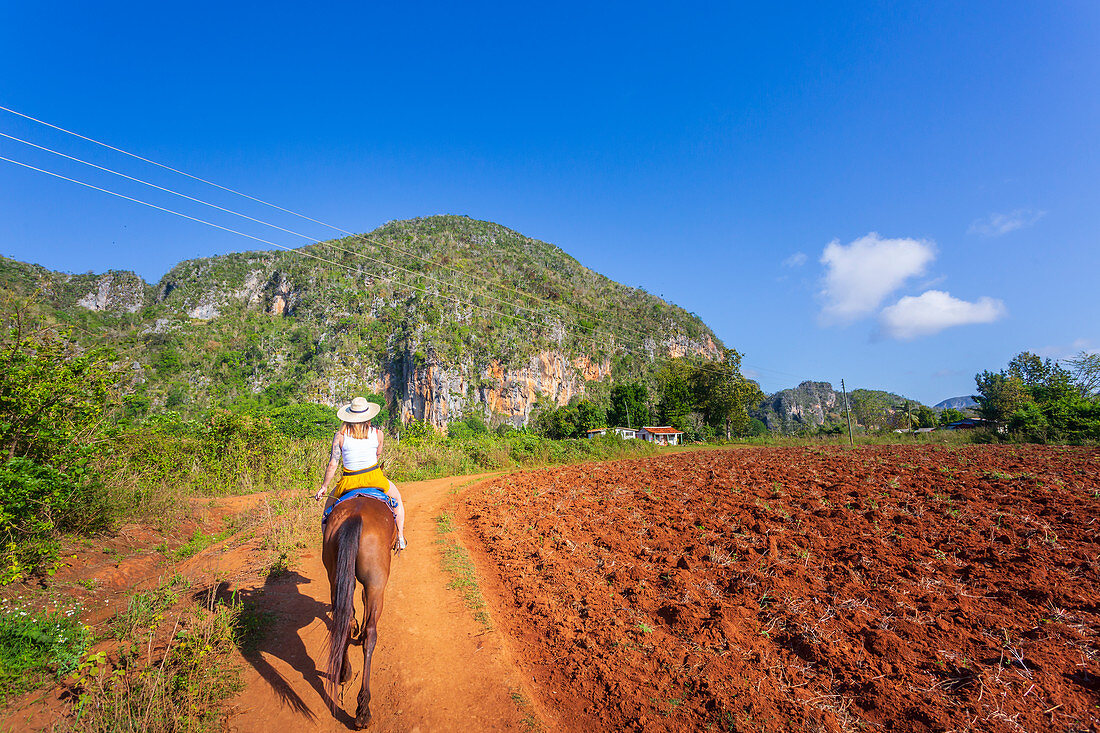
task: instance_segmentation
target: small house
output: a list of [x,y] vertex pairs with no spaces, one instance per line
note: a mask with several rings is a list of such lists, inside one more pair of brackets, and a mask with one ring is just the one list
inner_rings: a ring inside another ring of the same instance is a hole
[[669,426],[646,426],[637,430],[636,437],[643,440],[661,445],[678,445],[681,443],[683,432]]

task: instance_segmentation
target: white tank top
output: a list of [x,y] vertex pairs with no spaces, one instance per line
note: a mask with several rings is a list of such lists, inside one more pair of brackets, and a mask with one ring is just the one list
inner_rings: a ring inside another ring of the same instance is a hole
[[377,428],[371,427],[368,432],[368,437],[364,439],[357,439],[347,434],[343,435],[342,448],[342,463],[345,471],[355,471],[373,466],[377,463],[377,455],[379,443]]

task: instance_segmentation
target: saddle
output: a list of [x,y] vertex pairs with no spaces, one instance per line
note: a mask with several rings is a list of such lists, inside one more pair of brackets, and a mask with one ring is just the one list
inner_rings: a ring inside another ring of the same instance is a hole
[[366,497],[375,499],[385,502],[392,512],[396,509],[398,504],[397,500],[378,488],[361,488],[349,490],[337,499],[338,500],[324,511],[321,520],[322,526],[324,526],[330,513],[341,503],[351,498],[360,497]]

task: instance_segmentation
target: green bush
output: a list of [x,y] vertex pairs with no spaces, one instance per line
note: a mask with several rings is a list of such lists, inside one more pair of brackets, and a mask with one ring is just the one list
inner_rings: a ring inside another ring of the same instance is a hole
[[302,439],[330,439],[342,423],[336,416],[335,411],[328,407],[313,403],[302,403],[273,408],[265,413],[276,430],[288,437]]
[[87,457],[78,458],[66,472],[22,457],[16,457],[0,464],[0,541],[4,549],[0,552],[0,583],[12,582],[36,570],[46,568],[56,557],[56,546],[52,537],[59,531],[94,531],[106,528],[112,519],[114,512],[97,473],[89,469]]
[[51,534],[56,528],[52,508],[61,507],[68,490],[68,485],[60,471],[49,466],[39,465],[27,458],[15,457],[0,465],[0,531],[6,543]]

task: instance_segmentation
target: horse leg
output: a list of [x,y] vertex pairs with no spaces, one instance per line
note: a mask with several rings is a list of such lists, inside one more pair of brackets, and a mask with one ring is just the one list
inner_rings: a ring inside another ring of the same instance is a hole
[[377,640],[377,623],[382,611],[384,586],[384,582],[380,585],[364,587],[365,618],[363,623],[361,640],[364,650],[364,666],[362,687],[359,695],[355,724],[357,729],[367,728],[372,718],[369,705],[371,700],[370,683],[372,656]]

